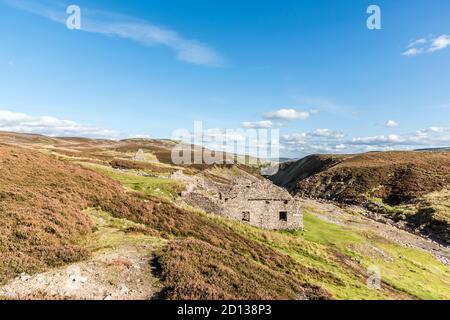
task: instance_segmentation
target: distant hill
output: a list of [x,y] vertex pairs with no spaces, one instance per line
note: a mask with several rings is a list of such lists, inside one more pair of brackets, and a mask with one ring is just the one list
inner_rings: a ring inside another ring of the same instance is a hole
[[[442,205],[444,200],[450,204],[450,197],[438,197],[450,187],[450,152],[436,151],[434,152],[381,152],[352,155],[312,155],[297,161],[284,164],[276,175],[270,178],[275,184],[285,187],[292,193],[301,197],[316,198],[337,201],[343,203],[363,205],[374,211],[384,213],[389,217],[397,221],[402,220],[406,221],[409,225],[446,242],[450,242],[449,228],[450,220],[450,207]],[[439,198],[439,201],[433,200]]]
[[[0,143],[11,145],[20,145],[26,147],[53,152],[69,157],[81,158],[85,160],[94,160],[107,163],[115,159],[118,154],[125,154],[130,157],[140,150],[152,155],[153,158],[160,163],[172,165],[172,149],[178,142],[167,139],[135,138],[134,139],[112,140],[83,138],[77,137],[52,137],[36,134],[29,134],[0,131]],[[239,164],[242,168],[253,169],[255,173],[262,166],[271,164],[269,160],[223,152],[214,152],[206,148],[193,145],[185,145],[192,148],[191,159],[194,160],[194,154],[204,152],[213,152],[214,156],[220,159],[224,159],[220,163],[231,164]],[[215,165],[197,164],[187,164],[183,166],[202,170],[212,167]]]
[[414,151],[432,152],[441,152],[450,151],[450,147],[443,147],[441,148],[430,148],[418,149]]

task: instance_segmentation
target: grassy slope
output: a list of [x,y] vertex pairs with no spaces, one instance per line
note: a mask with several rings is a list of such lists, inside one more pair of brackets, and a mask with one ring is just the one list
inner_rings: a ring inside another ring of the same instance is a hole
[[[305,217],[305,230],[296,232],[282,232],[262,230],[233,221],[226,220],[219,217],[204,215],[208,220],[225,226],[249,240],[256,241],[281,253],[289,256],[302,265],[307,267],[317,272],[306,272],[302,275],[298,275],[300,281],[323,287],[337,299],[396,299],[404,298],[435,299],[450,299],[450,269],[422,250],[407,248],[381,238],[367,232],[359,232],[326,222],[320,219],[311,212],[306,212]],[[366,270],[369,265],[377,265],[382,271],[383,290],[379,291],[369,289],[366,285],[367,274]],[[156,187],[159,180],[143,177],[138,181],[125,174],[117,173],[111,176],[128,185],[131,178],[134,183],[142,183],[136,190],[145,190],[148,183]],[[165,180],[159,188],[163,190]]]
[[450,244],[450,188],[445,189],[428,194],[419,198],[415,202],[398,205],[388,205],[383,199],[367,196],[368,202],[366,207],[372,211],[383,215],[391,219],[396,222],[400,221],[404,221],[411,227],[420,231],[425,234],[430,236],[435,239]]
[[151,177],[138,175],[132,172],[122,173],[105,166],[88,165],[103,174],[118,181],[129,190],[145,193],[145,195],[152,195],[168,200],[175,200],[185,188],[183,184],[167,178],[161,177]]
[[[357,260],[366,268],[370,265],[377,265],[381,270],[383,281],[397,289],[422,299],[450,299],[450,269],[422,250],[404,247],[395,243],[366,232],[356,232],[325,222],[314,216],[308,213],[305,218],[307,231],[301,233],[305,239],[336,248],[345,254]],[[369,245],[379,249],[390,258],[384,257],[380,255],[365,255],[348,248],[354,243]]]
[[[432,299],[450,299],[450,269],[422,250],[407,248],[367,232],[359,232],[326,222],[317,217],[313,212],[305,212],[305,230],[296,232],[283,232],[263,230],[232,221],[209,215],[202,215],[207,219],[215,223],[223,225],[249,240],[256,241],[281,253],[289,256],[302,265],[307,267],[317,272],[306,272],[299,276],[299,281],[323,287],[332,294],[333,298],[340,299],[396,299],[407,298]],[[110,176],[129,186],[132,181],[135,190],[146,190],[148,183],[154,188],[164,189],[167,181],[143,177],[137,177],[126,174],[108,172]],[[377,265],[381,270],[384,289],[380,291],[369,289],[366,284],[367,274],[367,268],[371,265]]]
[[[237,232],[212,219],[209,215],[190,210],[173,211],[167,206],[163,215],[147,215],[146,211],[129,218],[134,221],[145,224],[171,240],[167,249],[161,256],[162,277],[166,285],[166,298],[173,299],[309,299],[329,297],[328,293],[319,287],[299,280],[298,274],[305,272],[305,268],[287,255],[280,253],[265,245],[244,237]],[[155,190],[165,190],[167,195],[172,193],[172,197],[156,195],[166,201],[175,199],[175,190],[180,191],[180,185],[170,179],[139,176],[132,172],[125,173],[102,166],[84,164],[120,182],[128,189],[136,190],[155,197]]]
[[[238,223],[218,218],[214,218],[249,238],[255,240],[290,256],[297,261],[316,270],[320,274],[328,274],[329,277],[305,275],[304,281],[320,285],[330,292],[337,299],[392,299],[408,297],[422,299],[450,299],[450,270],[429,254],[417,249],[407,248],[365,232],[357,232],[324,221],[308,211],[305,215],[305,230],[296,232],[281,232],[262,230]],[[366,270],[369,265],[377,265],[381,270],[384,289],[380,291],[369,289],[365,282],[367,278]],[[367,248],[374,247],[381,251],[388,259]],[[342,259],[336,259],[336,251],[344,255]],[[359,250],[354,248],[363,248]]]
[[[0,205],[0,281],[7,281],[22,272],[33,273],[75,262],[87,257],[91,248],[85,243],[75,240],[94,232],[92,222],[82,209],[95,208],[109,213],[115,218],[129,220],[147,227],[138,232],[171,240],[161,262],[163,269],[163,279],[167,288],[165,297],[175,299],[291,299],[324,298],[330,296],[324,290],[299,281],[296,275],[306,269],[289,257],[257,242],[248,239],[203,215],[176,207],[168,201],[143,193],[125,192],[120,184],[100,174],[65,161],[57,160],[41,153],[19,148],[0,147],[2,170],[8,174],[1,176]],[[78,230],[73,226],[80,222],[85,222]],[[136,187],[143,187],[138,183]],[[241,270],[235,268],[239,265]]]

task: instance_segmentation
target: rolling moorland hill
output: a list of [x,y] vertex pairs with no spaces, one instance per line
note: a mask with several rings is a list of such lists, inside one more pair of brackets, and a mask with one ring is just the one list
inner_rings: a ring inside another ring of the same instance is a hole
[[[303,267],[288,257],[256,242],[244,238],[235,232],[200,215],[174,206],[164,200],[141,193],[127,193],[117,182],[94,171],[32,151],[23,149],[0,146],[0,165],[2,172],[0,196],[1,202],[0,211],[1,215],[0,280],[4,281],[22,272],[32,273],[51,267],[55,267],[87,258],[91,254],[76,241],[93,231],[94,226],[88,216],[83,210],[93,208],[107,212],[117,218],[123,218],[145,225],[143,229],[137,231],[154,236],[172,239],[160,261],[163,275],[167,280],[166,296],[173,298],[288,298],[295,299],[317,297],[328,297],[326,291],[300,282],[293,274],[306,271]],[[231,270],[232,266],[238,266],[243,270]],[[221,281],[210,281],[217,276]],[[292,275],[285,272],[291,270]]]
[[292,193],[301,197],[317,198],[336,201],[341,203],[362,205],[373,212],[380,213],[398,222],[404,222],[408,226],[440,241],[450,243],[450,152],[446,151],[423,152],[414,151],[410,152],[377,152],[355,155],[313,155],[297,161],[283,164],[277,174],[271,178],[274,183],[285,187]]
[[[356,207],[341,208],[311,200],[303,202],[305,230],[287,232],[263,230],[178,204],[185,185],[171,178],[171,172],[181,171],[186,175],[200,175],[206,179],[226,183],[236,176],[252,174],[257,175],[255,168],[243,165],[205,166],[175,166],[166,160],[173,142],[165,140],[110,141],[72,138],[56,138],[0,132],[0,298],[40,299],[249,299],[450,299],[450,253],[446,248],[388,225],[378,223],[361,215]],[[367,286],[370,266],[380,268],[382,273],[381,288],[374,289]],[[144,161],[134,159],[138,149],[144,150]]]

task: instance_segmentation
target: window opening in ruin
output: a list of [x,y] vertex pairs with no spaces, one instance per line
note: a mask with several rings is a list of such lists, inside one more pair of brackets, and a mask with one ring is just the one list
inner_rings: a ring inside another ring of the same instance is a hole
[[285,211],[280,211],[279,214],[279,220],[282,221],[286,221],[287,223],[287,212]]
[[250,222],[250,212],[246,211],[245,211],[243,212],[242,213],[242,221],[249,222]]

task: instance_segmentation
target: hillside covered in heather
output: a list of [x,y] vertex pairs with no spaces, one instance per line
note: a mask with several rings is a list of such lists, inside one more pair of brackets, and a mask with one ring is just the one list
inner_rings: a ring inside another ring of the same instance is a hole
[[[262,180],[253,166],[244,165],[176,166],[167,161],[174,142],[166,140],[151,140],[145,139],[116,141],[50,137],[0,132],[0,298],[39,299],[346,299],[448,299],[450,295],[449,249],[421,237],[365,217],[358,207],[342,207],[308,198],[319,194],[310,194],[300,199],[305,226],[304,230],[286,232],[259,229],[237,221],[227,219],[183,203],[184,182],[176,179],[174,172],[224,184],[230,183],[233,178],[249,175]],[[367,286],[370,267],[375,265],[382,269],[382,286],[376,290]],[[136,160],[136,154],[141,149],[142,159]],[[328,162],[322,167],[332,168],[333,164]]]
[[441,241],[450,243],[450,152],[444,150],[439,152],[423,151],[395,152],[376,152],[354,155],[313,155],[297,161],[283,164],[277,174],[270,179],[275,183],[284,187],[297,196],[330,200],[342,203],[361,205],[376,213],[380,213],[396,221],[404,222],[410,227]]

